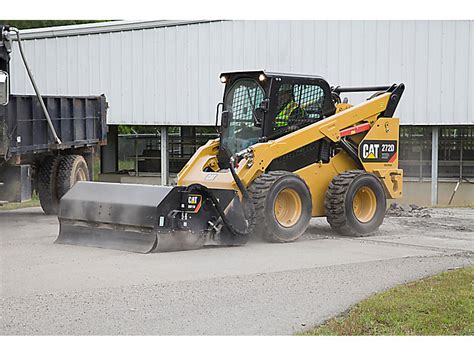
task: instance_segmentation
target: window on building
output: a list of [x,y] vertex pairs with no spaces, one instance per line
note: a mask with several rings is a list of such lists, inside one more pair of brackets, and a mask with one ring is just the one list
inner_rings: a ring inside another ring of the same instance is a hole
[[[466,179],[474,179],[474,127],[439,127],[439,134],[438,159],[438,175],[439,179],[451,179],[455,180]],[[431,167],[432,127],[406,126],[400,128],[399,166],[404,170],[404,177],[420,180],[431,178]]]
[[439,178],[455,178],[459,180],[466,178],[470,179],[474,178],[474,127],[442,127],[439,132],[439,146],[438,157],[439,161],[438,170]]

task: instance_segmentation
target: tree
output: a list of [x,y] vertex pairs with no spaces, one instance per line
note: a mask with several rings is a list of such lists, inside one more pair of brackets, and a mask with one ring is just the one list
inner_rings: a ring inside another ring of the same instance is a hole
[[109,20],[0,20],[0,24],[4,24],[12,26],[20,29],[40,28],[58,26],[74,25],[81,24],[100,22],[104,22]]

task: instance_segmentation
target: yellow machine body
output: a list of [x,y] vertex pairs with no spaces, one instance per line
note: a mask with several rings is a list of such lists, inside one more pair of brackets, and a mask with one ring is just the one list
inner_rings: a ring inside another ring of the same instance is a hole
[[[255,71],[248,72],[222,73],[221,80],[225,85],[221,113],[220,138],[211,140],[197,150],[178,175],[177,186],[132,185],[108,183],[78,183],[62,197],[59,214],[60,230],[57,243],[118,249],[144,253],[196,249],[206,245],[236,246],[245,244],[250,238],[261,237],[269,242],[280,243],[293,242],[304,233],[312,217],[325,216],[332,229],[342,235],[367,235],[375,232],[382,223],[385,215],[387,198],[401,198],[403,172],[398,167],[399,119],[393,117],[405,85],[346,88],[332,87],[321,77]],[[349,104],[338,95],[344,92],[375,92],[365,101],[356,105]]]
[[[362,147],[365,141],[369,141],[368,150],[373,150],[372,155],[376,158],[363,158],[364,151],[359,153],[364,170],[374,174],[379,177],[385,189],[387,197],[393,199],[402,197],[402,182],[403,172],[398,167],[399,118],[377,117],[386,109],[390,94],[386,93],[355,106],[342,104],[334,115],[277,139],[252,145],[253,156],[252,163],[244,159],[239,165],[237,172],[244,185],[248,187],[259,175],[263,174],[273,160],[298,149],[314,141],[326,138],[337,143],[341,138],[340,131],[366,122],[371,126],[369,130],[352,136]],[[219,143],[219,139],[214,139],[198,149],[178,175],[178,186],[188,186],[194,183],[198,183],[210,188],[239,190],[232,176],[226,171],[220,171],[217,158]],[[314,163],[294,172],[306,182],[310,190],[312,199],[312,213],[313,217],[325,215],[324,206],[324,197],[329,184],[334,177],[340,173],[358,168],[357,164],[345,151],[341,150],[327,163]],[[377,159],[375,154],[381,154],[384,142],[395,142],[395,157],[389,162],[381,162]]]

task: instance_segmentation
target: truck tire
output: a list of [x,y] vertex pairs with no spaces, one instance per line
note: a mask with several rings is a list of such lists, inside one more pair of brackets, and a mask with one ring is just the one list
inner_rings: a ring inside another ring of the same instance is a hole
[[384,189],[379,179],[374,175],[362,170],[352,170],[340,174],[333,178],[326,193],[325,200],[325,208],[327,220],[333,229],[341,235],[350,236],[364,236],[369,234],[375,232],[382,223],[385,215],[386,205],[386,198]]
[[37,189],[40,201],[40,204],[45,214],[50,215],[58,214],[59,200],[57,192],[57,173],[59,165],[59,157],[55,156],[48,156],[39,163],[36,182],[37,184]]
[[272,171],[258,176],[249,188],[249,194],[252,200],[254,206],[256,223],[254,234],[258,235],[268,242],[279,243],[292,242],[298,239],[305,231],[311,218],[312,206],[312,201],[309,189],[304,181],[298,176],[290,172],[282,171]]
[[89,181],[89,170],[86,162],[83,156],[79,155],[65,155],[60,158],[58,173],[57,184],[58,197],[60,198],[66,194],[74,185],[78,181]]

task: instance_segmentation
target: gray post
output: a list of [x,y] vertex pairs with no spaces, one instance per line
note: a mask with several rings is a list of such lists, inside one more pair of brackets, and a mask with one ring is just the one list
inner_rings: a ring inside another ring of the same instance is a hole
[[432,127],[432,148],[431,171],[431,205],[438,205],[438,150],[439,132],[439,128],[439,126]]
[[168,127],[166,126],[162,126],[161,129],[161,184],[164,185],[168,185],[169,181],[169,165],[168,142]]

